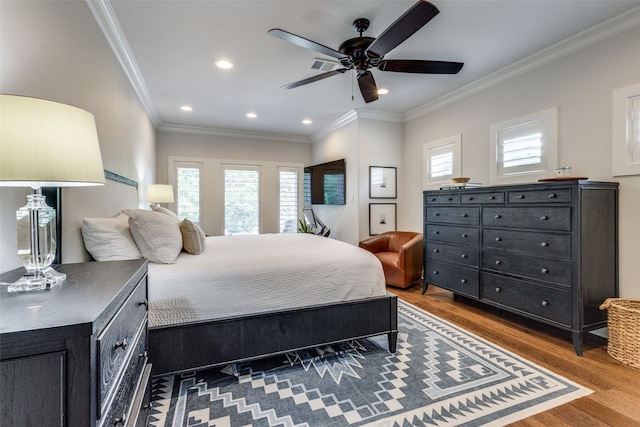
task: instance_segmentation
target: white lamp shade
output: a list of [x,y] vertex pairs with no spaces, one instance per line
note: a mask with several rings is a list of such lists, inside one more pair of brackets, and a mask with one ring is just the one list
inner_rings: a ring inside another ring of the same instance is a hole
[[60,187],[98,185],[106,183],[95,122],[93,115],[81,109],[52,101],[22,96],[0,94],[0,186]]
[[153,184],[148,186],[147,191],[147,202],[152,203],[174,203],[174,196],[173,192],[172,185]]

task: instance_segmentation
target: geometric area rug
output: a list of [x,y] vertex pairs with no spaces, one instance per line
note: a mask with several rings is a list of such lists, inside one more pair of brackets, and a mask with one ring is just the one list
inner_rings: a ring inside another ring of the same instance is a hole
[[154,378],[152,395],[153,405],[148,424],[153,427],[304,426],[308,427],[349,426],[385,427],[390,426],[502,426],[589,394],[591,391],[403,301],[398,300],[399,337],[396,354],[388,353],[386,335],[251,361],[193,372]]

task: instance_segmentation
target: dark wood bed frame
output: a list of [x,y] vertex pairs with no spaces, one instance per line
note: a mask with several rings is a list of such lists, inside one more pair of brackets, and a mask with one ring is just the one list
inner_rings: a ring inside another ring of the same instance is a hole
[[149,359],[153,366],[153,376],[196,369],[254,359],[306,348],[384,334],[388,336],[389,352],[396,352],[397,330],[397,296],[388,293],[386,296],[299,308],[276,312],[268,312],[236,317],[162,327],[149,328]]
[[[161,327],[149,328],[148,345],[149,360],[153,365],[152,372],[154,376],[163,374],[194,370],[264,357],[316,346],[386,334],[390,353],[396,351],[397,331],[397,296],[388,293],[384,296],[291,309],[283,311],[262,313]],[[137,188],[137,182],[105,170],[105,178]],[[58,202],[54,203],[60,220],[62,214],[58,191]]]

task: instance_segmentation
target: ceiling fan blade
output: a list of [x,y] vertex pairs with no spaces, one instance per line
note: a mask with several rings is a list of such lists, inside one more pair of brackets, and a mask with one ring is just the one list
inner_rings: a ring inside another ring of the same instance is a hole
[[339,59],[347,58],[347,56],[338,51],[328,47],[302,37],[281,29],[276,28],[268,31],[268,34],[285,41],[316,52]]
[[421,60],[381,60],[377,67],[382,71],[429,74],[455,74],[460,71],[464,64],[460,62]]
[[433,4],[426,1],[420,0],[393,23],[371,43],[367,50],[367,56],[381,58],[408,38],[421,28],[440,12]]
[[374,101],[378,99],[378,93],[376,84],[372,74],[370,71],[366,71],[366,72],[362,74],[358,74],[357,78],[359,87],[362,95],[366,103]]
[[343,69],[339,69],[320,74],[306,79],[300,80],[280,87],[286,89],[291,89],[311,83],[333,76],[339,74],[345,73],[349,69],[345,68],[341,68]]

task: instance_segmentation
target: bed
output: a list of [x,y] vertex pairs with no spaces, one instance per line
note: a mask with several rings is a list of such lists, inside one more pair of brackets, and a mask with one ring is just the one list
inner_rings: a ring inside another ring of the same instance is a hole
[[[397,335],[397,296],[386,292],[382,267],[374,255],[360,248],[329,238],[306,234],[291,233],[241,236],[203,237],[203,253],[191,254],[182,250],[175,261],[169,264],[150,262],[148,277],[149,305],[148,351],[154,375],[196,370],[203,368],[264,357],[296,350],[379,335],[388,335],[389,352],[395,352]],[[120,224],[118,233],[122,234],[123,214],[118,212],[114,217],[100,219],[102,225],[107,222]],[[134,218],[140,209],[123,210]],[[90,246],[86,234],[83,245]],[[145,251],[136,239],[143,255]],[[162,215],[161,209],[153,214]],[[132,227],[131,234],[137,238]]]

